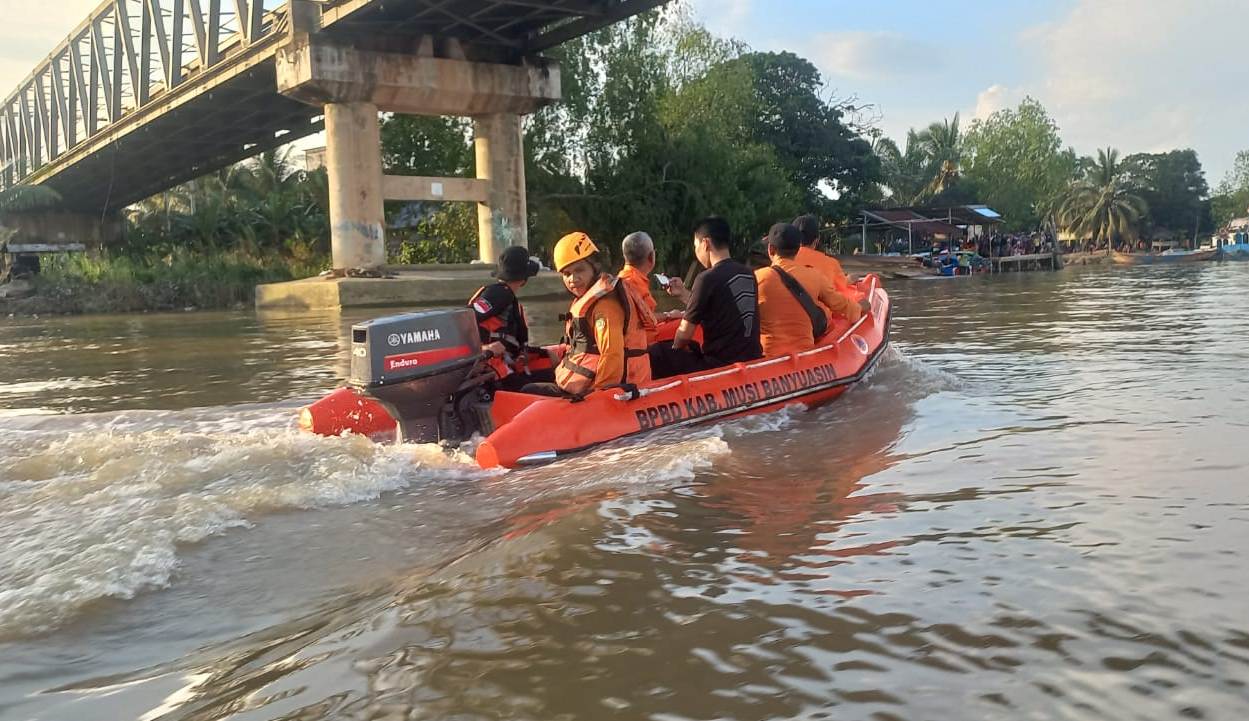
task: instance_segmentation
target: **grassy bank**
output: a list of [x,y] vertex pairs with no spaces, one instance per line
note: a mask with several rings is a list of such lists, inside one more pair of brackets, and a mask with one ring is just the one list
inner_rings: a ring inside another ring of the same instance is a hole
[[241,306],[248,307],[254,302],[255,285],[315,275],[329,265],[327,261],[295,260],[280,254],[256,255],[232,251],[206,254],[179,252],[163,257],[135,257],[119,254],[86,255],[80,254],[45,258],[41,272],[30,281],[32,293],[24,297],[0,301],[0,312],[23,314],[67,314],[181,310],[186,309],[223,309]]

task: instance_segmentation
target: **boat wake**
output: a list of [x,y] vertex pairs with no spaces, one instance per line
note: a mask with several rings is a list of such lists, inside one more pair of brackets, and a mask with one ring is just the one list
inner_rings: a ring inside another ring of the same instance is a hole
[[285,511],[325,508],[357,503],[422,482],[483,475],[466,457],[448,456],[437,446],[383,446],[358,437],[320,438],[297,432],[285,420],[276,424],[272,407],[238,415],[213,409],[196,418],[190,413],[129,413],[107,418],[91,417],[69,432],[52,422],[0,436],[0,584],[0,638],[39,635],[60,626],[93,601],[104,598],[129,599],[142,590],[168,586],[179,565],[178,547],[251,525],[264,516]]
[[[272,514],[350,506],[419,486],[424,496],[457,484],[441,513],[464,511],[479,528],[536,505],[553,505],[600,491],[634,496],[668,489],[711,469],[739,444],[767,444],[766,435],[790,432],[795,426],[838,421],[833,403],[834,415],[814,418],[801,405],[722,423],[663,431],[615,443],[547,466],[508,472],[482,472],[464,449],[449,453],[436,445],[381,445],[359,436],[325,437],[303,433],[293,428],[294,404],[227,407],[174,412],[136,411],[99,415],[25,417],[0,437],[0,607],[0,639],[40,636],[60,627],[101,599],[131,599],[143,591],[167,587],[177,579],[181,548],[257,524]],[[928,387],[954,383],[955,377],[913,363],[892,349],[862,389],[896,385],[888,379],[900,373],[911,387],[918,372]],[[412,504],[407,512],[415,528],[434,505]],[[856,388],[847,400],[856,407],[867,401]]]

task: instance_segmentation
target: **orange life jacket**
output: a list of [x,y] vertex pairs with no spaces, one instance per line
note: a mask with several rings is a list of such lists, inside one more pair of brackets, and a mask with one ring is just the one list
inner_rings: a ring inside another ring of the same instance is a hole
[[590,390],[597,379],[597,371],[600,364],[600,353],[591,320],[593,308],[598,301],[609,296],[616,298],[624,310],[624,329],[625,362],[623,378],[609,379],[608,383],[628,383],[639,385],[651,382],[651,371],[647,348],[647,333],[654,330],[653,316],[627,284],[620,282],[616,276],[605,273],[587,293],[574,301],[567,318],[566,333],[567,352],[556,370],[556,382],[565,392],[579,395]]

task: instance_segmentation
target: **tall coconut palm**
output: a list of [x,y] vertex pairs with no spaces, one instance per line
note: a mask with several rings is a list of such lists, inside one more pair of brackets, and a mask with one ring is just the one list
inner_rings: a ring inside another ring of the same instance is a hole
[[58,204],[61,199],[59,193],[50,187],[38,185],[17,185],[0,191],[0,245],[6,243],[16,234],[17,230],[3,226],[4,214],[18,212],[27,212],[49,208]]
[[881,138],[874,145],[874,149],[881,160],[885,186],[889,189],[892,200],[899,204],[908,204],[916,202],[918,197],[922,196],[929,181],[928,171],[928,157],[923,149],[919,134],[913,129],[908,132],[904,150],[900,150],[897,144],[887,138]]
[[917,140],[928,161],[928,181],[926,186],[916,199],[938,195],[954,185],[960,179],[964,140],[960,127],[960,116],[956,112],[953,118],[933,123],[918,134]]
[[49,187],[40,185],[17,185],[0,191],[0,214],[11,212],[21,212],[49,208],[60,202],[61,197],[55,190]]
[[1127,175],[1130,169],[1129,164],[1123,161],[1117,149],[1109,147],[1104,149],[1099,149],[1097,158],[1086,157],[1081,159],[1080,163],[1082,172],[1085,179],[1099,186],[1104,186],[1116,181],[1122,181]]
[[1059,218],[1065,227],[1081,237],[1091,237],[1096,245],[1106,241],[1108,254],[1112,253],[1115,241],[1135,241],[1139,236],[1140,227],[1148,212],[1148,206],[1142,198],[1134,193],[1126,179],[1125,168],[1116,149],[1099,150],[1097,160],[1090,159],[1085,162],[1084,177],[1072,185],[1058,211]]

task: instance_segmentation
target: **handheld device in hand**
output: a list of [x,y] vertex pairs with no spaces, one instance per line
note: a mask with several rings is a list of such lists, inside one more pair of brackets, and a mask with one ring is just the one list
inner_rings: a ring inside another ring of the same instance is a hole
[[659,273],[655,273],[654,276],[659,284],[663,287],[667,287],[671,284],[671,279],[667,276],[663,274]]

